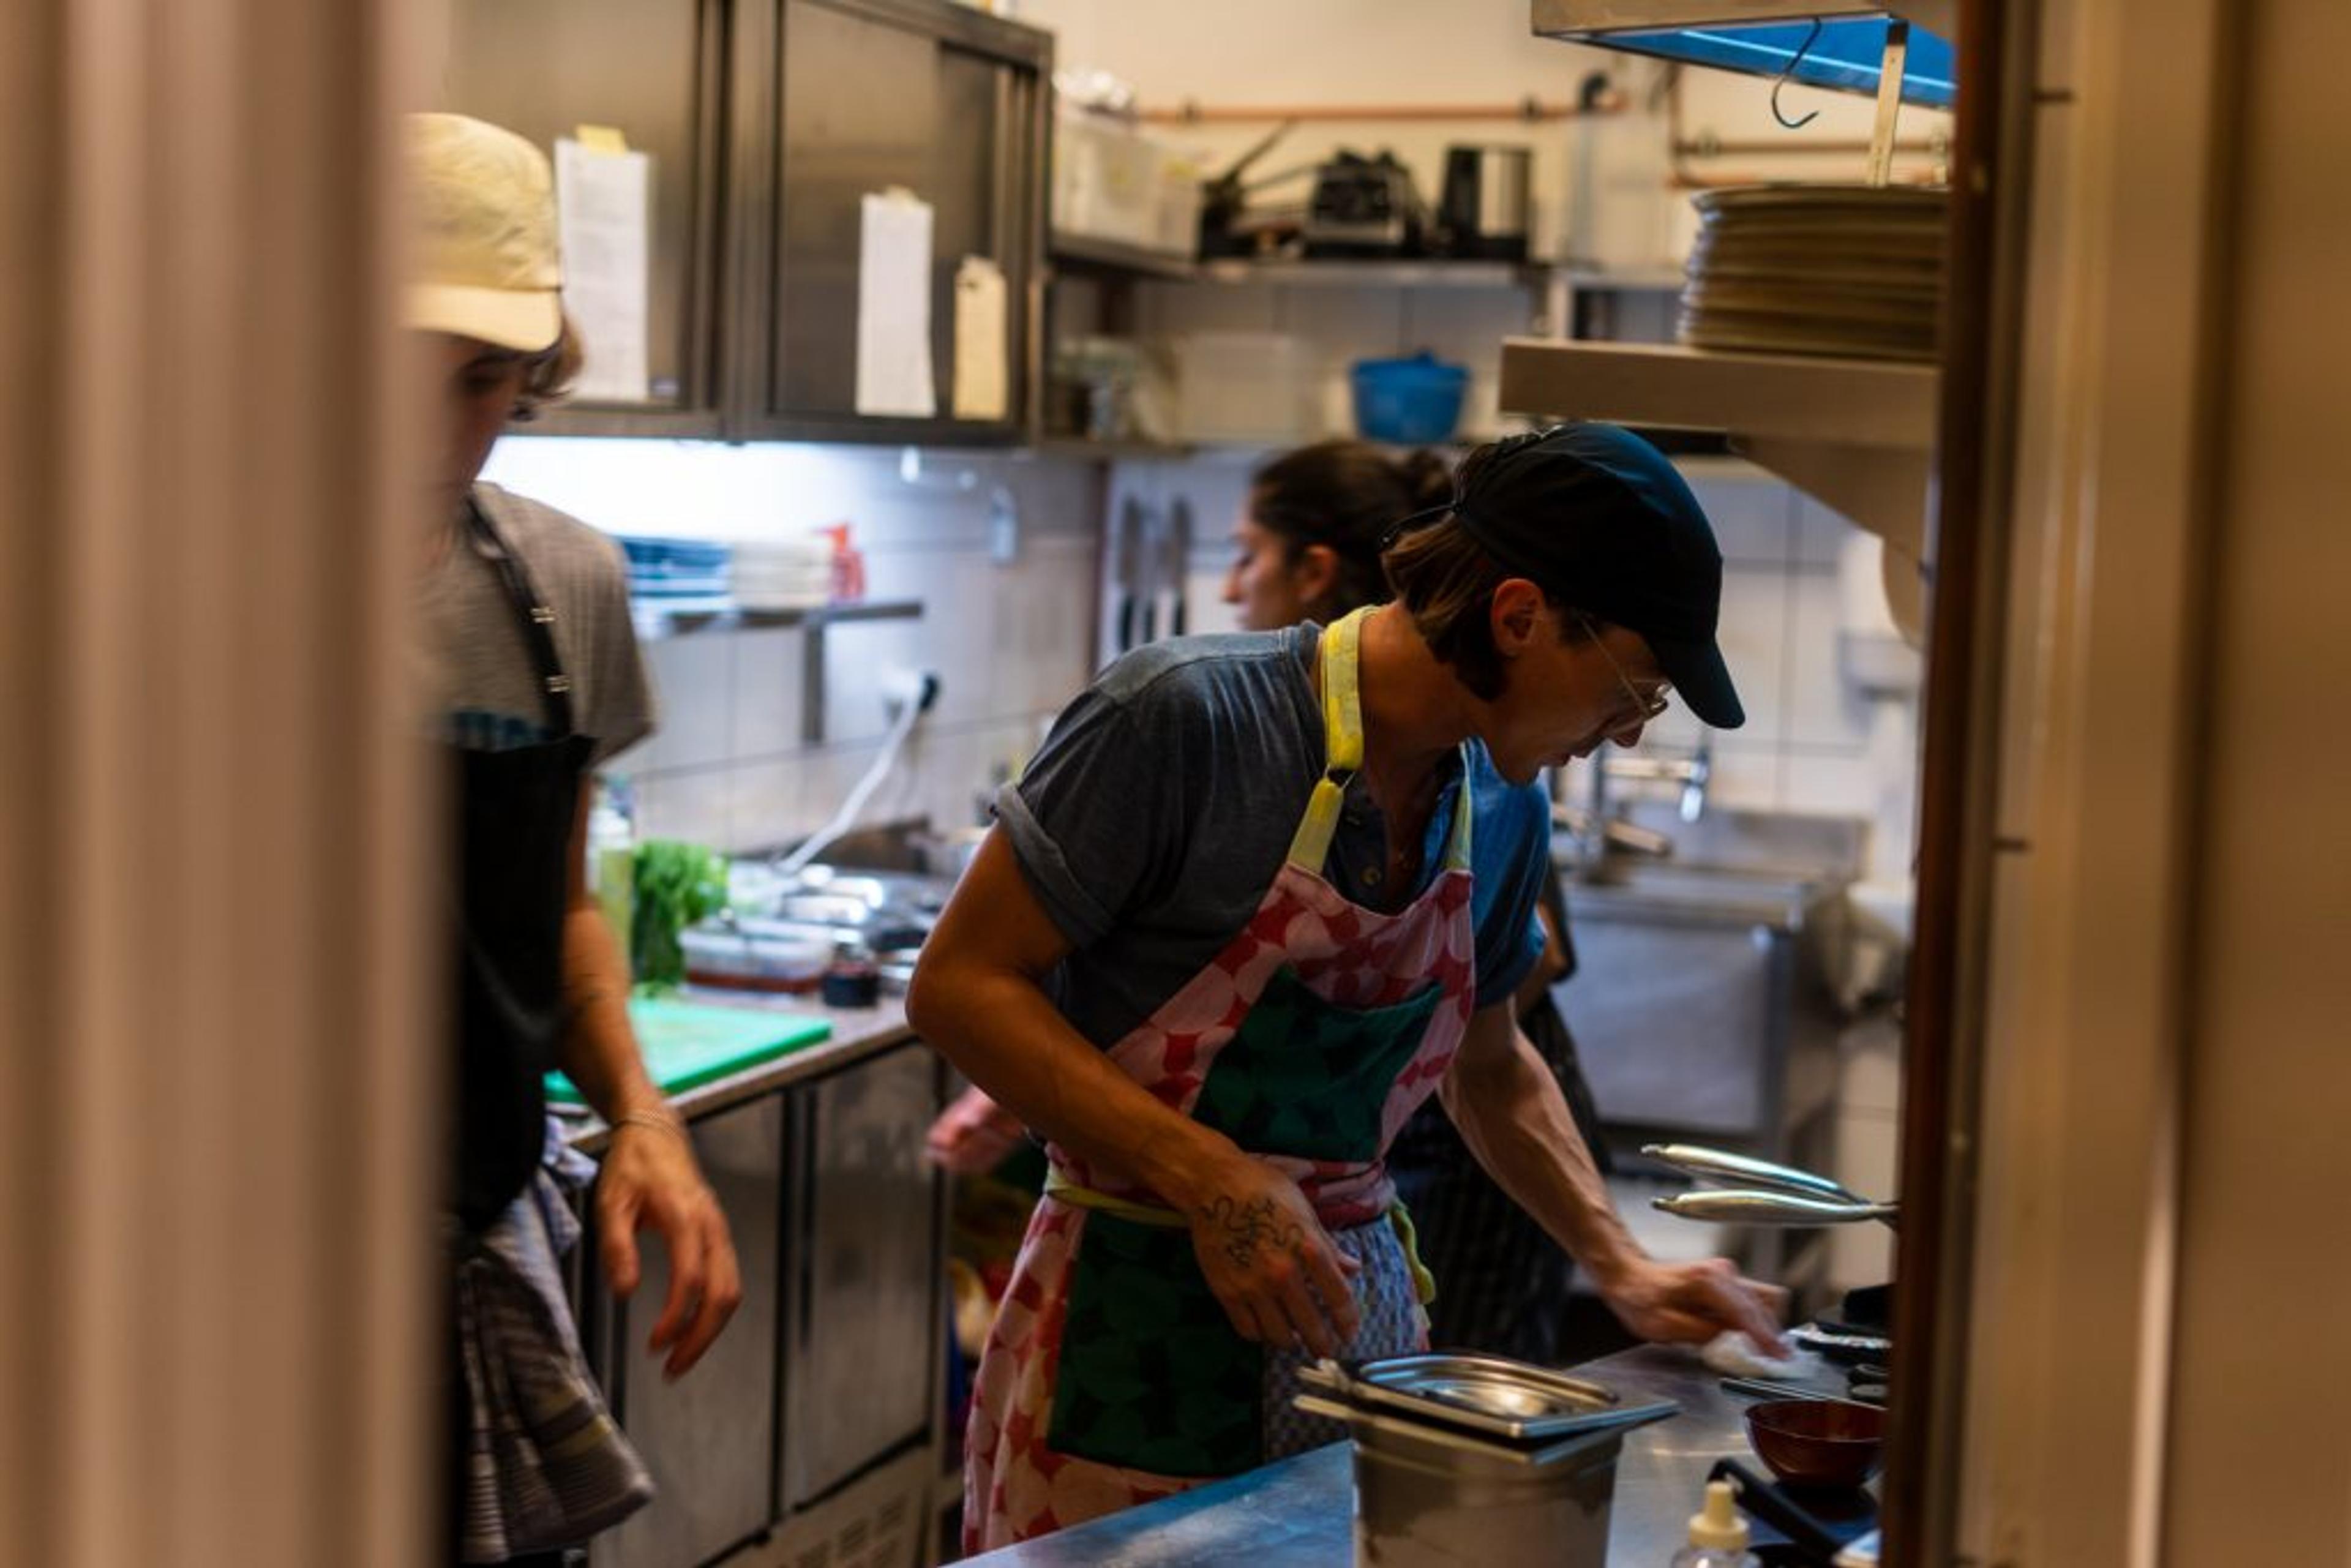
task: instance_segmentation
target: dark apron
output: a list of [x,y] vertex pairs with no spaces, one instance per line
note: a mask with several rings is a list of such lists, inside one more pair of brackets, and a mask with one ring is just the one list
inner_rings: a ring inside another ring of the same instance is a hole
[[468,1230],[483,1229],[526,1187],[540,1160],[545,1134],[544,1075],[552,1069],[565,1020],[561,945],[570,890],[569,856],[580,782],[593,751],[593,740],[575,732],[570,691],[552,632],[554,612],[533,586],[526,568],[478,505],[468,505],[469,536],[492,557],[512,606],[540,689],[549,740],[493,752],[455,748],[454,819],[458,940],[456,1014],[457,1176],[454,1199],[456,1215]]
[[[466,544],[481,546],[494,561],[533,665],[550,740],[494,752],[451,747],[455,786],[451,821],[456,937],[455,1047],[456,1157],[452,1205],[461,1227],[471,1235],[486,1229],[530,1183],[546,1145],[544,1074],[554,1066],[564,1021],[562,940],[569,903],[571,837],[581,779],[594,743],[575,732],[569,685],[552,633],[554,612],[536,590],[525,567],[478,505],[468,502]],[[465,1445],[473,1419],[459,1364],[454,1302],[444,1303],[444,1550],[449,1563],[461,1562]]]

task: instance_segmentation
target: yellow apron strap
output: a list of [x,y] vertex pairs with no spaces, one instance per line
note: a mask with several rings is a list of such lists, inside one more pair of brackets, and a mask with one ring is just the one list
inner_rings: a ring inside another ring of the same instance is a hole
[[1364,749],[1359,687],[1359,651],[1362,625],[1373,608],[1366,606],[1342,619],[1322,632],[1319,659],[1326,740],[1326,773],[1315,787],[1289,851],[1289,862],[1320,876],[1343,802],[1343,778],[1361,767]]
[[1044,1186],[1044,1196],[1086,1209],[1105,1213],[1119,1218],[1165,1228],[1188,1228],[1188,1222],[1175,1209],[1122,1199],[1077,1184],[1066,1177],[1058,1166],[1049,1166]]
[[1390,1207],[1387,1214],[1401,1243],[1418,1301],[1425,1308],[1437,1298],[1437,1281],[1419,1256],[1416,1229],[1405,1206],[1399,1201]]
[[[1288,853],[1288,862],[1321,876],[1343,809],[1344,779],[1362,766],[1365,744],[1360,700],[1359,657],[1362,627],[1374,607],[1366,605],[1339,621],[1323,632],[1320,651],[1321,679],[1326,736],[1326,773],[1314,788]],[[1471,832],[1474,812],[1468,785],[1468,757],[1464,744],[1462,777],[1443,861],[1447,869],[1466,870],[1471,866]]]
[[1472,864],[1472,826],[1474,819],[1469,755],[1465,742],[1461,755],[1461,776],[1456,789],[1454,818],[1448,836],[1443,863],[1447,870],[1469,870]]

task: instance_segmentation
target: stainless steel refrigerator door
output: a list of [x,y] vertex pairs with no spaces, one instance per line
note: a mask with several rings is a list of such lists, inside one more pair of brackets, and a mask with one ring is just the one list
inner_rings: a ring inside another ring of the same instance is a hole
[[944,1345],[938,1173],[924,1158],[924,1134],[942,1104],[940,1061],[925,1045],[911,1043],[809,1086],[795,1094],[787,1278],[792,1281],[786,1354],[780,1484],[787,1509],[800,1508],[931,1428],[935,1368]]

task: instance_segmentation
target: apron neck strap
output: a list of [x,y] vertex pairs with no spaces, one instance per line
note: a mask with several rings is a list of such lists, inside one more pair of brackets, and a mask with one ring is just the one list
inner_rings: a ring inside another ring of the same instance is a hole
[[[1318,653],[1326,741],[1326,771],[1314,788],[1287,856],[1289,862],[1318,877],[1322,873],[1343,805],[1344,788],[1364,762],[1365,745],[1360,694],[1360,647],[1363,627],[1376,606],[1363,606],[1323,631]],[[1464,776],[1456,794],[1455,811],[1445,854],[1446,869],[1467,869],[1470,863],[1471,803],[1464,752]]]
[[469,533],[492,561],[517,622],[533,666],[549,727],[557,738],[576,734],[570,692],[572,683],[564,670],[553,632],[555,612],[541,594],[518,555],[512,549],[476,495],[468,497],[465,507]]

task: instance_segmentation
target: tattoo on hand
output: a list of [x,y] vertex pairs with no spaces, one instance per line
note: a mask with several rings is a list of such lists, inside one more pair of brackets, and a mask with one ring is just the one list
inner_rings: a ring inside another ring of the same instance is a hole
[[1271,1198],[1260,1198],[1245,1206],[1236,1204],[1232,1197],[1218,1196],[1205,1212],[1223,1235],[1223,1249],[1236,1266],[1249,1267],[1263,1246],[1295,1254],[1302,1248],[1303,1228],[1282,1215]]

